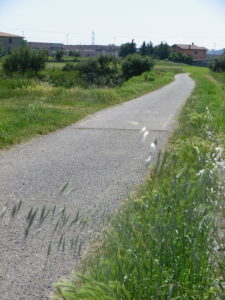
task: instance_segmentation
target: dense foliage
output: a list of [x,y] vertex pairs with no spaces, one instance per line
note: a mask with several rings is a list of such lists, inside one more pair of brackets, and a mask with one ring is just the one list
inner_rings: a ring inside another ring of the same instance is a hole
[[122,70],[124,78],[127,79],[131,78],[131,77],[139,75],[146,71],[150,71],[153,67],[153,63],[152,59],[146,56],[142,56],[137,54],[132,54],[128,56],[122,61]]
[[81,80],[84,84],[96,86],[114,86],[118,85],[123,82],[122,81],[121,73],[116,59],[112,56],[101,56],[98,58],[93,58],[79,64],[76,67],[80,75]]
[[12,50],[11,53],[6,56],[3,62],[3,71],[8,74],[16,72],[24,74],[24,73],[29,72],[37,72],[43,70],[45,67],[46,56],[45,52],[41,51],[35,51],[31,50],[28,46],[24,45],[23,47],[16,49]]
[[144,41],[139,49],[139,53],[144,56],[146,55],[149,56],[153,56],[154,52],[154,47],[151,41],[147,44],[146,43],[145,41]]
[[55,55],[56,61],[60,61],[62,58],[64,54],[64,52],[61,48],[60,50],[57,50]]
[[217,72],[221,72],[225,71],[225,54],[222,55],[217,57],[211,62],[210,67],[211,70]]
[[120,47],[119,56],[122,57],[122,58],[127,56],[128,55],[136,53],[137,51],[136,43],[135,43],[133,39],[131,43],[128,43],[130,42],[121,45]]
[[192,64],[193,60],[192,57],[184,54],[180,53],[171,52],[168,58],[169,60],[179,63]]

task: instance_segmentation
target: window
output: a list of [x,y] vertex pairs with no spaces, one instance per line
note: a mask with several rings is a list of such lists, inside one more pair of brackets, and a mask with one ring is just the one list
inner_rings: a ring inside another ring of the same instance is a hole
[[12,38],[10,36],[9,41],[10,45],[12,42]]

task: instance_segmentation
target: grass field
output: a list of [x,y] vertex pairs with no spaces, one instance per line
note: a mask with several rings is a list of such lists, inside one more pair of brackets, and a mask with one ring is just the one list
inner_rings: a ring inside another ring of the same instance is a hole
[[222,250],[224,243],[218,237],[218,229],[220,225],[221,205],[224,195],[220,188],[220,172],[224,170],[223,156],[225,136],[225,123],[224,119],[225,105],[225,93],[224,86],[220,81],[216,82],[217,74],[212,81],[207,68],[184,66],[185,71],[190,73],[196,82],[196,86],[181,114],[178,128],[171,139],[166,152],[151,170],[148,179],[133,198],[125,202],[121,209],[112,219],[109,226],[102,234],[102,239],[91,246],[81,265],[79,274],[75,274],[72,280],[56,284],[57,292],[56,299],[67,300],[83,299],[114,300],[179,299],[183,300],[187,299],[224,299],[224,256]]
[[44,134],[66,126],[83,118],[86,116],[106,107],[126,101],[156,89],[172,81],[174,77],[174,73],[171,68],[170,71],[152,71],[149,75],[145,74],[131,79],[119,87],[102,89],[98,88],[89,89],[54,87],[48,83],[37,80],[16,76],[12,78],[7,78],[0,74],[0,148],[8,147],[13,144],[19,143],[39,134]]

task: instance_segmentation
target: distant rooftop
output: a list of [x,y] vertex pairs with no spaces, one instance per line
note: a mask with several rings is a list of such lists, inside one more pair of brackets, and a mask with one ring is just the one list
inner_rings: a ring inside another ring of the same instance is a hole
[[19,38],[23,38],[23,36],[16,35],[3,32],[0,32],[0,37],[12,37]]
[[204,47],[200,47],[196,45],[195,45],[192,43],[191,45],[183,44],[175,44],[172,46],[176,46],[182,49],[187,50],[189,49],[194,50],[208,50]]

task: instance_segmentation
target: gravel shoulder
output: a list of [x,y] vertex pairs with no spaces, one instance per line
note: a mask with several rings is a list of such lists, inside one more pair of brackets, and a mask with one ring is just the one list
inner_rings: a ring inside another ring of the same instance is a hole
[[[71,126],[48,135],[34,139],[27,143],[14,147],[10,150],[0,153],[0,211],[6,205],[10,207],[22,200],[23,204],[20,212],[12,222],[6,215],[0,227],[0,282],[1,300],[30,300],[47,299],[52,287],[52,283],[56,281],[61,277],[70,274],[82,254],[86,244],[106,223],[109,215],[114,212],[118,204],[129,195],[136,185],[144,181],[147,172],[146,159],[149,153],[150,144],[156,137],[158,141],[158,150],[166,144],[168,138],[176,124],[176,117],[194,87],[194,82],[190,79],[188,74],[178,74],[173,83],[156,91],[118,106],[103,110]],[[88,221],[85,227],[79,224],[66,233],[65,251],[61,251],[56,247],[52,247],[50,257],[46,260],[49,241],[56,238],[52,233],[52,225],[47,221],[42,231],[33,231],[25,242],[23,235],[26,216],[30,208],[44,207],[52,208],[55,204],[59,209],[66,205],[68,214],[74,215],[78,212],[88,217]],[[141,143],[140,129],[144,126],[148,128],[149,134],[145,143]],[[69,183],[64,192],[60,193],[65,183]],[[72,239],[74,247],[70,247]]]

